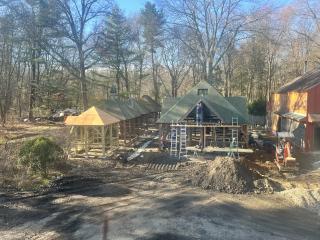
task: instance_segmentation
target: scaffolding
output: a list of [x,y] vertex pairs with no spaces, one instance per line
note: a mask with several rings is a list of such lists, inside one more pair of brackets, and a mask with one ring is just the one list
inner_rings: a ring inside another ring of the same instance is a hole
[[[169,145],[170,155],[181,158],[187,155],[189,151],[208,152],[222,152],[233,158],[237,159],[240,157],[240,153],[251,153],[250,149],[245,149],[247,136],[247,129],[240,125],[238,117],[232,117],[230,123],[226,124],[219,123],[215,124],[208,124],[197,125],[193,123],[175,123],[171,122],[167,129],[170,135],[168,139],[170,141]],[[241,137],[241,131],[244,131],[242,139]]]

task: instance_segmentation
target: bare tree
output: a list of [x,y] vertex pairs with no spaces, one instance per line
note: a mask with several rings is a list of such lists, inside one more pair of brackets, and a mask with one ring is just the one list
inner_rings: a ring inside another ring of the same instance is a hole
[[[61,15],[61,18],[58,24],[52,29],[53,41],[42,43],[42,47],[57,61],[70,72],[73,76],[79,80],[82,103],[84,109],[88,109],[88,89],[87,84],[86,71],[98,62],[97,58],[94,58],[95,54],[95,49],[99,32],[98,24],[102,21],[107,12],[110,5],[109,1],[95,0],[54,0],[56,4],[57,8]],[[74,49],[76,52],[76,56],[72,56]]]
[[202,69],[203,78],[212,83],[214,82],[214,70],[217,69],[219,64],[226,53],[246,27],[261,18],[261,14],[257,11],[250,11],[242,5],[246,1],[238,0],[216,0],[218,1],[202,0],[197,1],[189,0],[163,0],[165,6],[172,20],[171,22],[177,29],[175,37],[181,41],[189,49],[190,55],[198,60],[201,65]]
[[7,115],[12,104],[16,89],[17,85],[17,67],[21,58],[19,58],[20,54],[21,48],[17,48],[15,37],[15,24],[12,20],[12,14],[4,15],[0,20],[0,82],[0,119],[3,126],[6,123]]
[[183,50],[183,47],[178,40],[172,39],[167,39],[164,44],[164,48],[162,50],[162,60],[165,67],[169,74],[170,78],[171,91],[171,95],[173,98],[177,97],[179,89],[188,75],[191,68],[190,60],[189,59],[185,54]]

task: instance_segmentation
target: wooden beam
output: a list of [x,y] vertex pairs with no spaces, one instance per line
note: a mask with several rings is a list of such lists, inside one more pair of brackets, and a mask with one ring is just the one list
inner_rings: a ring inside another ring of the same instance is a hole
[[110,148],[113,144],[113,127],[112,123],[109,127],[109,138]]
[[117,142],[119,145],[119,139],[120,127],[120,123],[116,125],[116,134]]
[[204,133],[203,129],[205,128],[200,128],[200,141],[201,149],[205,148],[204,147]]
[[132,136],[132,129],[131,124],[132,120],[130,119],[128,122],[128,126],[129,138],[133,137]]
[[107,127],[103,126],[102,127],[101,131],[102,130],[101,134],[102,136],[102,157],[105,158],[106,156],[106,146],[105,137],[106,139],[105,128]]
[[88,128],[86,125],[84,128],[84,136],[85,140],[84,138],[85,142],[84,140],[85,144],[85,150],[86,158],[88,158],[89,146],[88,147],[89,139]]
[[123,127],[124,141],[125,146],[126,145],[127,135],[126,122],[125,120],[124,122]]
[[[85,131],[84,128],[86,127],[80,127],[80,150],[83,151],[83,145],[85,144],[85,140],[84,131]],[[78,146],[77,144],[77,149],[79,152]]]
[[163,141],[164,135],[163,137],[164,133],[163,130],[163,126],[161,123],[159,126],[159,137],[160,135],[159,140],[159,149],[162,150],[163,148]]
[[205,149],[206,145],[206,127],[204,127],[203,130],[203,146]]
[[223,128],[223,144],[225,148],[225,128]]

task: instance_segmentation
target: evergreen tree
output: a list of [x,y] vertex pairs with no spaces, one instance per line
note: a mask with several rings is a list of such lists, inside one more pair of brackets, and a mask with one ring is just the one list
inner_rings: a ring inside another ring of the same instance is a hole
[[155,55],[157,48],[161,47],[161,37],[163,34],[163,29],[165,22],[165,20],[163,12],[158,10],[154,4],[147,2],[144,8],[141,13],[141,22],[143,26],[144,30],[143,34],[145,42],[149,51],[151,55],[152,71],[152,76],[154,88],[155,101],[159,102],[159,88],[157,80],[156,73]]
[[129,92],[130,90],[128,68],[128,64],[132,61],[133,57],[133,53],[130,48],[130,43],[133,38],[133,34],[123,13],[118,6],[114,6],[112,10],[107,19],[104,35],[102,41],[100,41],[100,53],[105,60],[106,64],[114,70],[118,93],[121,91],[121,79],[123,79],[126,91]]

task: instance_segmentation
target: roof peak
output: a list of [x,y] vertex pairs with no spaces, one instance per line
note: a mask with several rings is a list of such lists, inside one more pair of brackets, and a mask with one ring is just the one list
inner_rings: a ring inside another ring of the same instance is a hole
[[75,126],[103,126],[110,125],[121,121],[117,118],[113,116],[94,106],[92,106],[78,116],[74,116],[68,117],[67,118],[65,122],[66,125]]

